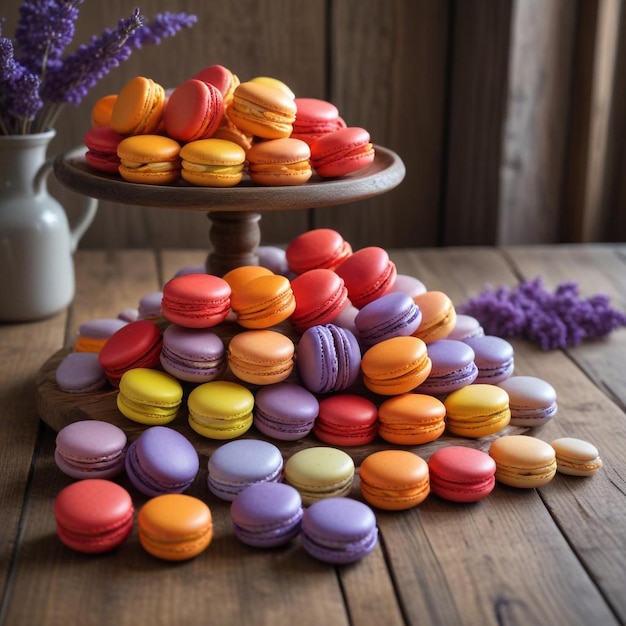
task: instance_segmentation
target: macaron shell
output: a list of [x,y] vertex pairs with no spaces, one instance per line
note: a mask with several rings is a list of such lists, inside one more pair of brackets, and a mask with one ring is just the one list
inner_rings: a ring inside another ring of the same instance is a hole
[[426,343],[430,343],[437,340],[447,338],[455,326],[456,322],[456,311],[452,302],[448,295],[440,291],[432,290],[416,296],[413,299],[420,309],[422,313],[422,321],[414,335],[420,338]]
[[490,446],[489,453],[496,463],[496,470],[495,477],[498,482],[517,488],[531,488],[543,486],[551,481],[557,471],[557,465],[555,449],[549,444],[535,437],[524,435],[509,435],[497,438]]
[[110,126],[112,113],[115,102],[117,98],[117,94],[109,94],[98,99],[93,106],[91,112],[91,124],[94,128],[106,126]]
[[597,449],[594,445],[587,441],[571,437],[563,437],[552,441],[551,444],[556,453],[557,467],[557,471],[562,474],[573,476],[591,476],[604,466]]
[[119,174],[118,168],[120,164],[120,160],[117,154],[117,147],[125,136],[115,132],[108,126],[93,127],[84,134],[84,142],[87,148],[85,155],[85,159],[88,165],[96,170],[110,174]]
[[346,127],[323,135],[311,144],[311,159],[312,165],[318,175],[324,178],[333,178],[343,176],[365,168],[373,162],[375,157],[375,150],[370,140],[369,132],[363,128],[355,127]]
[[510,377],[514,371],[514,353],[513,346],[506,340],[500,337],[491,335],[483,336],[465,339],[465,342],[474,350],[475,356],[475,362],[478,368],[478,376],[475,382],[495,384],[500,383]]
[[155,184],[159,185],[170,184],[179,179],[181,166],[180,161],[180,144],[171,138],[154,134],[140,134],[126,138],[118,144],[117,153],[120,160],[119,173],[125,181],[142,184]]
[[346,127],[345,121],[339,116],[339,112],[336,106],[330,102],[321,99],[300,97],[295,99],[296,107],[296,116],[293,126],[293,131],[291,136],[305,141],[310,145],[319,137],[324,134]]
[[286,249],[286,259],[290,269],[297,274],[301,274],[308,270],[319,268],[334,269],[352,254],[352,246],[344,240],[341,234],[335,230],[327,228],[319,228],[304,232],[291,240]]
[[195,185],[218,187],[231,187],[242,181],[245,158],[245,151],[240,146],[233,142],[220,139],[210,138],[190,142],[183,146],[180,153],[182,164],[181,176],[186,182]]
[[435,451],[428,461],[430,477],[430,483],[432,492],[444,499],[457,502],[473,502],[483,499],[494,490],[496,465],[491,456],[481,450],[468,447],[450,445]]
[[58,536],[62,543],[74,550],[91,554],[107,552],[121,545],[132,532],[134,508],[130,495],[123,487],[111,481],[102,479],[88,479],[75,482],[62,489],[54,500],[54,514]]
[[254,144],[247,152],[247,171],[252,181],[259,185],[274,186],[294,186],[306,183],[311,177],[313,173],[310,164],[310,150],[308,144],[300,140],[288,137],[270,140]]
[[511,412],[511,425],[532,427],[541,426],[554,417],[558,411],[556,391],[552,385],[543,379],[532,376],[512,376],[497,384],[508,393]]
[[441,396],[466,386],[476,381],[479,373],[474,360],[474,352],[470,346],[463,342],[447,339],[440,339],[427,344],[428,353],[432,363],[431,373],[420,387],[420,392]]
[[319,403],[319,413],[314,425],[313,432],[318,439],[330,445],[340,447],[346,447],[369,444],[375,438],[377,431],[377,407],[371,400],[355,394],[340,393],[322,399]]
[[253,279],[262,276],[268,276],[274,274],[273,271],[260,265],[245,265],[232,269],[221,277],[230,285],[233,294],[235,293],[247,283]]
[[424,459],[412,452],[404,450],[384,450],[368,455],[362,462],[359,470],[361,494],[370,505],[386,510],[405,510],[416,506],[425,500],[430,491],[428,464]]
[[69,393],[89,393],[101,390],[107,384],[107,380],[104,369],[100,363],[98,358],[98,354],[93,352],[71,352],[64,356],[55,371],[55,379],[58,386],[62,391]]
[[148,135],[158,130],[161,124],[165,103],[165,89],[150,78],[137,76],[126,83],[118,94],[113,105],[111,116],[111,126],[113,130],[123,135]]
[[198,498],[184,494],[164,494],[151,499],[142,506],[138,515],[139,539],[142,546],[147,552],[158,558],[171,561],[183,561],[201,554],[211,543],[213,536],[213,522],[210,508]]

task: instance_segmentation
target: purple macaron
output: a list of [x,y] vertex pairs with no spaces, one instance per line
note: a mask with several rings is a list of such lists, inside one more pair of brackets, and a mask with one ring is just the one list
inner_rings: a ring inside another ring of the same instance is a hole
[[254,483],[247,487],[236,496],[231,505],[230,512],[235,533],[241,542],[252,547],[269,548],[285,545],[299,535],[303,513],[302,501],[299,492],[294,488],[284,483],[270,482]]
[[444,395],[470,384],[478,378],[478,369],[474,361],[475,357],[473,349],[464,342],[446,339],[430,342],[427,347],[428,354],[432,364],[431,371],[428,377],[418,388],[419,392],[439,396]]
[[66,355],[59,364],[55,372],[55,376],[57,384],[61,390],[70,393],[86,393],[98,391],[104,387],[107,383],[107,378],[103,368],[99,361],[98,354],[94,352],[71,352]]
[[541,378],[530,376],[512,376],[497,385],[504,389],[509,396],[509,403],[511,414],[510,424],[514,426],[533,427],[543,426],[555,416],[558,409],[556,391],[553,386]]
[[156,291],[154,292],[150,292],[142,296],[137,307],[139,319],[155,319],[161,316],[162,291]]
[[199,470],[199,457],[194,447],[186,437],[172,428],[161,426],[154,426],[146,429],[128,448],[125,465],[128,476],[134,486],[142,493],[149,496],[155,496],[167,493],[182,493],[192,484]]
[[301,531],[302,544],[307,553],[321,561],[334,564],[341,564],[355,562],[373,551],[377,543],[378,532],[375,515],[371,508],[361,501],[345,497],[337,497],[319,500],[306,509],[303,516]]
[[279,449],[274,445],[266,441],[251,439],[240,439],[231,441],[220,446],[209,457],[207,483],[210,491],[222,500],[231,501],[244,489],[252,484],[264,482],[281,482],[283,470],[283,458]]
[[256,393],[254,408],[254,425],[262,433],[277,440],[292,441],[305,437],[312,429],[319,412],[319,402],[315,395],[302,386],[293,383],[283,382],[263,387]]
[[123,430],[113,424],[97,420],[83,420],[69,424],[61,429],[56,436],[55,461],[59,469],[67,475],[79,480],[91,478],[110,479],[120,474],[124,469],[127,437]]
[[216,333],[208,329],[186,328],[173,324],[166,328],[163,334],[163,343],[160,358],[161,364],[164,370],[176,378],[187,382],[202,383],[211,381],[221,376],[226,366],[226,358],[223,340]]
[[466,339],[486,335],[480,321],[472,316],[464,314],[457,314],[456,319],[455,326],[447,338],[448,339],[461,340],[462,341]]
[[360,373],[361,354],[359,345],[355,335],[347,329],[331,324],[313,326],[305,331],[299,340],[296,358],[296,366],[302,382],[307,389],[314,393],[327,393],[345,390],[355,383]]
[[355,326],[357,330],[357,335],[365,347],[369,347],[379,342],[393,337],[412,335],[418,328],[422,319],[422,314],[418,306],[408,294],[400,292],[386,294],[367,304],[359,311],[355,318]]
[[497,384],[507,379],[513,374],[514,368],[514,350],[512,345],[505,339],[491,335],[484,335],[465,339],[464,342],[472,348],[475,354],[474,360],[478,369],[478,375],[475,381],[477,383]]

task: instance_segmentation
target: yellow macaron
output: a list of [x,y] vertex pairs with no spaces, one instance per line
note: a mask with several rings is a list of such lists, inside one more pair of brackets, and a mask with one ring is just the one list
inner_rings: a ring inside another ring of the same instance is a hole
[[231,187],[237,185],[242,180],[246,153],[242,147],[231,141],[221,139],[209,138],[190,142],[183,146],[180,152],[182,169],[180,174],[184,180],[193,185],[212,187]]

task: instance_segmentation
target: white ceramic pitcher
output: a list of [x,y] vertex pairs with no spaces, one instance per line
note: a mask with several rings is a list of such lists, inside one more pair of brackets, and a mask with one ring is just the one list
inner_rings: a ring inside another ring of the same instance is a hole
[[49,194],[46,182],[52,167],[53,158],[46,158],[48,145],[55,135],[55,130],[44,133],[27,135],[0,135],[0,322],[24,322],[46,318],[63,310],[74,299],[75,281],[73,255],[81,238],[95,217],[97,209],[97,199],[85,198],[81,214],[74,225],[70,227],[65,211],[58,201]]

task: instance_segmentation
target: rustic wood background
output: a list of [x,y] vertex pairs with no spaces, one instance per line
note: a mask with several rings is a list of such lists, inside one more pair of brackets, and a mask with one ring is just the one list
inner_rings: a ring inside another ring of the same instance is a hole
[[[244,80],[257,75],[271,75],[286,82],[297,95],[322,98],[335,102],[348,124],[367,127],[374,141],[399,153],[408,171],[402,185],[384,196],[342,207],[264,214],[262,221],[263,244],[283,243],[308,228],[326,226],[338,229],[356,248],[368,245],[399,247],[626,240],[626,92],[623,79],[626,69],[626,10],[622,0],[300,0],[238,0],[234,2],[207,0],[152,0],[140,7],[148,20],[160,11],[173,10],[197,14],[198,24],[157,46],[135,51],[130,59],[99,83],[78,109],[68,108],[59,121],[52,151],[63,152],[81,144],[93,102],[103,95],[117,92],[132,76],[144,75],[172,88],[206,65],[222,63]],[[206,215],[101,203],[97,218],[83,240],[81,247],[202,247],[208,245]],[[137,0],[86,1],[81,8],[75,44],[83,43],[132,12]],[[3,0],[4,34],[12,34],[20,0]],[[51,187],[73,214],[77,198],[51,180]]]

